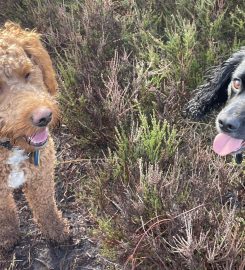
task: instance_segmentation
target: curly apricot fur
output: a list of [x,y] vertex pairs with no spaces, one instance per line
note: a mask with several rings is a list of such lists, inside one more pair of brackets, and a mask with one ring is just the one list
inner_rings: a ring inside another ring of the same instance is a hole
[[[32,123],[32,115],[33,111],[40,107],[45,107],[52,111],[52,120],[47,126],[52,127],[58,119],[58,106],[54,96],[57,90],[57,83],[55,78],[55,74],[50,57],[41,43],[39,34],[34,31],[23,30],[19,25],[8,21],[0,32],[0,141],[8,139],[14,147],[22,149],[27,153],[31,153],[36,149],[28,143],[27,138],[37,133],[40,128]],[[49,136],[48,142],[44,148],[40,149],[40,165],[36,166],[28,159],[22,161],[20,167],[24,174],[25,179],[24,190],[26,197],[33,212],[34,219],[36,220],[45,236],[52,240],[60,242],[65,240],[68,236],[67,222],[62,218],[61,212],[57,208],[54,196],[55,191],[54,185],[55,150],[52,138]],[[19,223],[15,203],[12,194],[13,189],[9,186],[8,179],[11,172],[11,167],[8,162],[9,158],[14,152],[0,145],[0,229],[0,249],[9,249],[17,242],[19,234]]]

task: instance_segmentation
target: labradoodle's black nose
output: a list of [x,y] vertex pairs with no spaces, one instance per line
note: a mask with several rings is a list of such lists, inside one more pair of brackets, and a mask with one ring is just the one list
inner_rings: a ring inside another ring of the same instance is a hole
[[49,108],[43,107],[44,108],[39,108],[35,110],[32,114],[31,120],[34,125],[40,127],[44,127],[48,125],[52,119],[52,112]]
[[228,133],[236,132],[239,128],[240,127],[240,123],[239,119],[233,116],[221,115],[218,119],[218,124],[220,129],[225,132]]

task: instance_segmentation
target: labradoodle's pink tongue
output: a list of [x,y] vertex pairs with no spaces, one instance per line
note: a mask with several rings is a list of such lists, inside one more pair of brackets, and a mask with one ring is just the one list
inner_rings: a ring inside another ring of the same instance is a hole
[[47,140],[48,136],[48,129],[46,128],[36,133],[31,139],[32,142],[38,144],[36,143],[41,143]]
[[236,151],[240,149],[242,145],[243,140],[241,139],[236,139],[229,136],[225,134],[221,133],[215,137],[213,144],[213,150],[218,154],[221,156],[224,156]]

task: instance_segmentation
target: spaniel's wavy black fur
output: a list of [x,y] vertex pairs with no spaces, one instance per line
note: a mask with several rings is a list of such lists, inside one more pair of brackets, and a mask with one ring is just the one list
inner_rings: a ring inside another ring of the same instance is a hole
[[[239,51],[235,53],[227,60],[218,66],[214,68],[210,71],[207,79],[205,83],[197,88],[194,92],[194,96],[188,103],[184,110],[184,114],[188,117],[193,119],[198,120],[202,119],[209,111],[223,104],[227,101],[228,97],[228,89],[232,79],[232,76],[236,69],[241,65],[244,60],[245,64],[245,47],[242,47]],[[245,68],[243,71],[245,77]],[[245,89],[245,80],[243,86]]]

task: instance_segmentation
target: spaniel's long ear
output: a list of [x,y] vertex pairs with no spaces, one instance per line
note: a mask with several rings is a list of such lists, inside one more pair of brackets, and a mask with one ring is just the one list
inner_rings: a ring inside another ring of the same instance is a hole
[[4,26],[4,30],[0,33],[10,39],[14,39],[19,42],[25,51],[41,69],[43,76],[44,82],[49,91],[51,95],[55,95],[58,87],[55,74],[49,54],[43,46],[40,40],[40,35],[34,31],[30,31],[22,29],[19,24],[11,22],[7,22]]
[[207,78],[206,83],[198,87],[194,92],[194,97],[189,101],[187,105],[184,109],[184,115],[188,117],[193,119],[198,120],[204,117],[208,112],[217,107],[225,103],[228,97],[227,89],[231,79],[232,74],[241,61],[245,58],[245,46],[241,50],[235,53],[227,60],[218,66],[213,68],[209,73],[210,73]]
[[56,76],[52,65],[52,62],[48,53],[41,43],[37,34],[36,38],[35,36],[30,37],[26,39],[25,40],[23,44],[24,49],[27,53],[41,69],[43,76],[44,82],[49,91],[51,95],[55,95],[57,91],[58,85],[56,80]]

